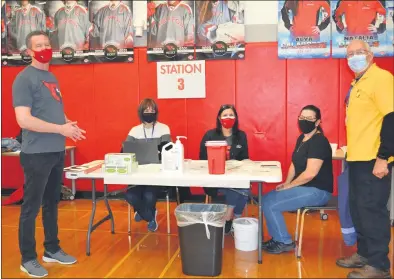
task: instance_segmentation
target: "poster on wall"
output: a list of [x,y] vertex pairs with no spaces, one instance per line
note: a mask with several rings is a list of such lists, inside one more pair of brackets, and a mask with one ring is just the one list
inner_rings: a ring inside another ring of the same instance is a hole
[[89,33],[91,29],[91,24],[89,20],[88,7],[88,1],[53,1],[46,1],[45,10],[47,32],[50,38],[51,44],[53,51],[53,58],[50,64],[82,64],[90,62],[89,59]]
[[92,57],[92,62],[100,62],[104,63],[109,62],[134,62],[134,42],[133,33],[134,35],[132,13],[133,9],[132,5],[133,1],[93,0],[89,0],[89,19],[92,24],[90,35],[89,46]]
[[6,17],[8,21],[7,28],[7,38],[6,42],[7,50],[7,65],[21,66],[31,64],[31,56],[27,53],[26,36],[31,32],[37,30],[47,32],[46,21],[46,16],[44,10],[44,8],[46,1],[14,1],[6,0]]
[[7,47],[6,43],[7,35],[7,30],[8,20],[6,16],[6,8],[5,1],[3,0],[1,2],[1,61],[3,66],[7,65]]
[[154,1],[148,0],[147,3],[148,7],[147,18],[148,29],[147,36],[147,47],[148,61],[175,61],[194,60],[195,32],[195,24],[194,17],[195,1]]
[[147,26],[146,22],[147,16],[147,5],[146,1],[142,0],[134,0],[133,3],[133,15],[134,37],[134,48],[140,47],[144,47],[144,49],[147,45]]
[[245,3],[242,1],[228,1],[224,0],[214,1],[211,0],[207,1],[196,1],[196,59],[245,59],[245,27],[244,23],[245,15]]
[[386,19],[386,29],[387,27],[386,35],[386,39],[387,55],[390,56],[394,56],[394,0],[390,0],[392,1],[386,1],[386,8],[387,12]]
[[157,62],[157,83],[158,99],[201,98],[206,98],[205,67],[205,60],[199,60],[197,61],[175,61]]
[[386,12],[385,1],[383,0],[355,1],[334,0],[331,1],[333,22],[332,27],[332,56],[335,58],[342,58],[346,57],[346,48],[350,41],[357,39],[363,40],[369,44],[375,56],[386,56],[387,54]]
[[278,2],[279,7],[278,16],[278,57],[287,59],[302,58],[329,58],[331,51],[331,46],[330,15],[331,11],[330,6],[330,1],[302,1],[282,0]]

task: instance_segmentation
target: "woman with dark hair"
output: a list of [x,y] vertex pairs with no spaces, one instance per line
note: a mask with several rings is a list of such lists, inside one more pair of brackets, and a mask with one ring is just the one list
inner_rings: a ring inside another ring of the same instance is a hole
[[263,197],[262,207],[266,220],[267,228],[272,238],[268,241],[263,243],[263,249],[269,253],[278,254],[285,252],[291,251],[296,247],[287,230],[284,218],[282,214],[285,211],[293,211],[306,206],[321,206],[327,204],[332,195],[333,189],[332,149],[321,127],[321,115],[320,110],[315,106],[309,105],[303,108],[298,118],[298,124],[302,134],[298,137],[295,148],[292,155],[292,162],[289,169],[286,181],[282,184],[277,186],[276,190],[269,193]]
[[[126,141],[156,141],[158,146],[171,141],[170,130],[168,126],[157,121],[158,113],[158,107],[154,100],[150,99],[144,99],[140,104],[138,108],[138,117],[142,123],[132,128],[127,136]],[[125,198],[128,203],[134,207],[134,218],[137,223],[143,220],[148,221],[148,230],[153,232],[158,229],[156,204],[157,198],[157,191],[158,187],[152,186],[138,186],[128,189],[125,195]]]
[[[216,120],[216,128],[208,131],[204,136],[201,142],[199,158],[201,160],[207,160],[207,150],[205,144],[208,141],[214,141],[223,140],[227,141],[228,145],[227,160],[242,160],[249,159],[247,138],[246,133],[238,129],[238,117],[236,109],[233,105],[222,105],[218,113]],[[248,200],[249,190],[231,189],[204,188],[205,193],[211,197],[215,197],[219,191],[221,193],[225,195],[226,203],[228,207],[226,217],[225,233],[230,233],[232,226],[232,222],[233,216],[237,218],[241,217],[244,208]]]

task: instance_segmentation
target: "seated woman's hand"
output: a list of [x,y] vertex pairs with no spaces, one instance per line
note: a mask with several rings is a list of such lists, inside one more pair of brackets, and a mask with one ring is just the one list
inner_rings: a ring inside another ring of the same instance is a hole
[[288,184],[284,183],[281,184],[276,187],[276,191],[281,191],[292,188],[293,187]]

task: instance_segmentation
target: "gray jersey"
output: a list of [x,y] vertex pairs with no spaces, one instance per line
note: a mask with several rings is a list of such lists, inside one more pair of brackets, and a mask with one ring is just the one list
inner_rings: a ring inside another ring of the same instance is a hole
[[[13,103],[13,107],[30,107],[32,116],[44,121],[60,125],[65,124],[65,117],[62,97],[56,77],[50,72],[38,69],[32,66],[27,66],[24,70],[17,75],[12,87]],[[40,133],[24,129],[22,130],[22,146],[21,151],[30,154],[35,153],[58,152],[65,150],[65,137],[59,134],[49,133]]]
[[133,31],[132,14],[130,8],[125,4],[120,1],[117,5],[110,3],[99,9],[94,17],[93,22],[93,37],[99,37],[100,41],[100,47],[103,48],[109,45],[113,45],[119,48],[133,48]]
[[54,18],[55,30],[54,30],[57,34],[60,49],[63,49],[65,47],[71,47],[76,50],[84,50],[84,44],[88,41],[89,33],[91,29],[91,23],[90,23],[87,10],[83,6],[76,4],[69,10],[65,7],[60,8],[55,14]]
[[194,19],[193,12],[190,6],[184,3],[180,2],[177,6],[173,7],[165,3],[157,6],[154,14],[151,19],[150,26],[150,33],[151,39],[149,47],[160,47],[168,43],[173,43],[179,47],[187,45],[192,46],[194,45]]
[[25,7],[21,7],[15,11],[15,15],[12,19],[10,23],[10,35],[13,40],[16,41],[16,47],[20,52],[26,49],[25,39],[28,34],[33,31],[38,30],[42,31],[46,31],[46,18],[44,13],[41,9],[36,6],[30,4]]

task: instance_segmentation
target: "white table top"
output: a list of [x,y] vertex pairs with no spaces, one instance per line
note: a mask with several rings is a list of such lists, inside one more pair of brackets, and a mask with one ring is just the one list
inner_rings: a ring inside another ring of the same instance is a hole
[[75,179],[103,179],[105,184],[109,185],[113,184],[122,185],[145,185],[189,187],[190,186],[213,187],[250,188],[250,182],[258,182],[277,183],[282,181],[282,174],[280,162],[274,161],[269,161],[259,162],[247,160],[243,161],[226,161],[226,173],[222,175],[209,175],[208,170],[207,161],[191,161],[185,163],[185,169],[183,173],[161,172],[161,164],[140,165],[134,173],[126,175],[118,174],[111,174],[103,173],[101,169],[92,172],[87,174],[83,173],[76,173],[66,172],[66,178]]

